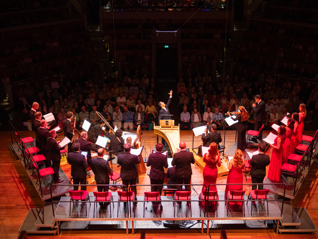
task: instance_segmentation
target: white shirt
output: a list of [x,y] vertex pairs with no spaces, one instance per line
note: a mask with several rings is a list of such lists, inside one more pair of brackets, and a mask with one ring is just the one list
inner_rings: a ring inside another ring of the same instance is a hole
[[213,118],[213,114],[211,111],[210,113],[206,112],[203,114],[203,121],[207,121],[207,120],[210,115],[210,120],[214,119]]
[[194,122],[199,122],[199,119],[198,114],[194,114]]

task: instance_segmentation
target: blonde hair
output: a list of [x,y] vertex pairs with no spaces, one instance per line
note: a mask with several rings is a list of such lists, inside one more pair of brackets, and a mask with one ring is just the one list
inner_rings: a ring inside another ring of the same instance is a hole
[[239,167],[240,167],[245,164],[244,163],[242,156],[243,158],[243,154],[241,150],[239,149],[238,148],[235,152],[235,157],[234,155],[233,162]]
[[245,121],[248,120],[249,115],[248,114],[248,113],[245,108],[244,106],[239,106],[238,109],[240,110],[241,114],[241,121]]
[[300,107],[302,110],[299,112],[303,112],[305,117],[306,117],[307,113],[306,106],[303,102],[302,104],[301,102]]
[[214,142],[212,142],[209,147],[208,153],[206,154],[207,156],[206,155],[207,160],[208,160],[213,163],[215,163],[218,159],[215,157],[219,155],[218,145]]

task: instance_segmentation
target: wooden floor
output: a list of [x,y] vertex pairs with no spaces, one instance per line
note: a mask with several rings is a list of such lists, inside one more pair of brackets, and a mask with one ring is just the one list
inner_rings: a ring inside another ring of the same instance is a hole
[[[14,158],[8,147],[11,141],[9,132],[1,132],[0,142],[1,153],[0,162],[2,171],[0,177],[0,238],[17,238],[19,234],[19,229],[30,208],[43,206],[44,202],[42,202],[34,188],[30,183],[22,165],[19,161]],[[318,226],[318,193],[316,189],[318,185],[318,162],[314,164],[297,196],[292,202],[293,206],[298,207],[306,207],[317,228]],[[311,235],[279,235],[274,233],[272,229],[266,230],[236,230],[227,230],[228,236],[230,238],[299,238],[303,239],[308,238],[318,238],[318,233]],[[135,235],[125,235],[124,232],[114,232],[110,233],[103,231],[86,232],[84,231],[63,231],[59,237],[64,238],[81,238],[102,237],[111,239],[116,238],[140,238],[140,231]],[[212,231],[210,235],[202,235],[197,232],[170,231],[166,232],[151,231],[146,234],[146,239],[167,238],[165,239],[180,238],[219,238],[219,231]],[[142,142],[146,149],[142,155],[147,158],[158,138],[152,132],[146,131],[142,136]],[[196,166],[192,166],[193,172],[192,183],[202,183],[202,171]],[[181,131],[181,140],[185,141],[188,147],[192,147],[192,131]],[[230,147],[235,142],[235,131],[227,131],[226,136],[226,148]],[[146,174],[139,177],[141,184],[150,184],[149,178]],[[21,137],[34,136],[32,132],[23,131],[19,132]],[[201,142],[200,138],[195,138],[194,143],[194,147],[200,146]],[[66,165],[62,167],[66,174],[70,175],[70,167]],[[225,183],[227,178],[223,177],[218,179],[218,183]],[[313,135],[314,132],[303,132],[307,135]],[[27,237],[30,238],[39,238],[38,236]],[[46,237],[42,236],[41,238],[50,238]],[[221,133],[223,138],[223,130]]]

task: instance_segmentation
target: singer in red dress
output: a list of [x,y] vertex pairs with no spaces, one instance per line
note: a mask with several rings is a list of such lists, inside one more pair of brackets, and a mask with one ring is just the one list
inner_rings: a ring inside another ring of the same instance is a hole
[[292,119],[295,121],[294,126],[293,134],[292,136],[292,140],[294,145],[294,149],[296,148],[299,143],[298,140],[298,136],[299,120],[299,114],[297,113],[293,113],[292,115]]
[[275,140],[273,145],[269,144],[273,147],[270,164],[269,166],[268,177],[271,181],[275,181],[279,182],[280,181],[281,173],[281,168],[283,161],[283,146],[286,136],[286,130],[285,126],[280,126],[278,129],[278,135]]
[[216,184],[217,177],[218,173],[218,171],[217,167],[221,167],[221,162],[218,148],[218,144],[217,144],[213,142],[210,145],[208,152],[204,155],[203,160],[206,164],[203,171],[203,176],[204,184],[207,190],[209,188],[210,191],[217,191],[217,189],[215,185],[211,185],[210,188],[209,185],[212,184]]
[[[227,180],[227,183],[225,191],[225,198],[227,199],[228,192],[232,190],[243,190],[243,175],[242,170],[244,167],[243,154],[241,150],[239,149],[238,148],[235,152],[235,156],[234,157],[228,164],[229,172]],[[236,185],[227,185],[229,184],[238,184]],[[235,204],[239,204],[241,203],[237,203]]]
[[300,113],[299,111],[299,121],[298,134],[297,138],[298,136],[298,143],[302,142],[301,141],[304,128],[304,120],[307,114],[306,107],[306,105],[302,103],[301,105],[300,103],[299,109]]
[[[287,163],[289,155],[293,152],[292,150],[293,144],[291,138],[293,133],[292,129],[288,126],[290,124],[288,123],[287,122],[286,133],[286,137],[284,142],[282,146],[283,150],[283,159],[282,164]],[[293,120],[291,119],[288,120],[289,123],[289,120]]]

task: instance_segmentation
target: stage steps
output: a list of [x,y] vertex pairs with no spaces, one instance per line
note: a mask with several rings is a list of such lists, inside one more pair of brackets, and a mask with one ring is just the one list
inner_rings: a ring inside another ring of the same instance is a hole
[[[283,228],[288,227],[293,227],[295,228],[301,225],[301,222],[294,208],[290,203],[285,201],[283,211],[283,218],[280,222],[280,224]],[[281,202],[279,201],[275,202],[281,207]]]
[[[25,231],[29,235],[33,234],[44,235],[56,235],[57,231],[54,222],[54,226],[52,228],[52,223],[48,223],[53,219],[53,214],[50,220],[48,216],[44,221],[46,223],[42,225],[41,227],[38,221],[38,214],[39,210],[43,210],[40,208],[33,208],[31,209],[30,209],[24,221],[19,230],[19,232]],[[47,207],[52,209],[51,205],[50,205],[43,207],[45,208]],[[49,210],[50,209],[45,209],[45,212]],[[49,227],[44,227],[44,226],[48,226]]]
[[51,205],[47,205],[49,206],[44,206],[42,210],[41,208],[37,221],[35,222],[35,226],[40,229],[41,228],[49,228],[53,229],[55,227],[55,223]]

